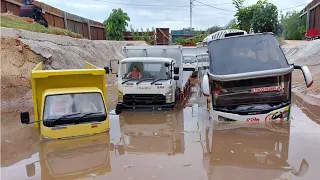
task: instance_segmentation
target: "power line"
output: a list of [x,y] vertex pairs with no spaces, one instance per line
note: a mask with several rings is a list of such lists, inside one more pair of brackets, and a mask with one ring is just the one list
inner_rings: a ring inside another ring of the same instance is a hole
[[208,6],[215,9],[226,11],[233,12],[237,12],[235,11],[229,10],[221,8],[216,7],[208,4],[203,3],[197,0],[193,0],[196,2],[200,3],[200,4]]
[[292,7],[281,9],[277,11],[287,10],[285,9],[290,9],[302,6],[309,4],[310,3],[306,3]]
[[117,2],[113,1],[99,0],[93,0],[91,1],[96,1],[109,3],[114,4],[127,5],[134,6],[138,6],[142,7],[140,6],[153,7],[168,7],[183,8],[189,8],[189,6],[187,5],[167,5],[151,4],[141,4],[125,3]]

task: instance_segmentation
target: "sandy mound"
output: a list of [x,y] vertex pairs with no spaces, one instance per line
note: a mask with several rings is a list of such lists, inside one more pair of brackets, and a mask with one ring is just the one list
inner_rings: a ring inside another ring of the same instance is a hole
[[309,41],[309,42],[305,41],[300,43],[288,43],[282,47],[283,50],[289,62],[289,63],[293,63],[299,65],[304,65],[308,66],[313,76],[313,85],[307,89],[304,80],[303,74],[298,71],[294,71],[293,76],[293,91],[295,92],[305,100],[309,103],[315,105],[320,105],[320,40]]
[[[112,41],[96,40],[96,41],[81,39],[75,39],[70,37],[33,32],[1,27],[1,37],[2,41],[1,45],[1,82],[2,80],[1,93],[1,105],[2,111],[13,107],[31,105],[30,72],[35,65],[40,62],[44,62],[47,69],[68,69],[83,68],[84,60],[100,67],[108,65],[110,60],[123,58],[121,47],[128,43],[124,41]],[[115,80],[115,75],[108,75],[107,80],[108,85],[114,84]],[[147,44],[141,41],[137,41],[135,42],[130,42],[130,44]]]

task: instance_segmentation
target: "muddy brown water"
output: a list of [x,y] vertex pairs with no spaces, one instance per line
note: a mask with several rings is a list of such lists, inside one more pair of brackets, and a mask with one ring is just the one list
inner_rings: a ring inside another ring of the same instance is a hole
[[[208,115],[203,101],[197,97],[195,88],[194,93],[187,105],[183,108],[172,111],[152,112],[123,112],[120,116],[110,115],[110,134],[104,134],[71,140],[51,141],[44,143],[38,142],[35,128],[29,126],[21,127],[18,133],[13,133],[8,130],[2,132],[2,159],[1,170],[3,179],[115,179],[119,180],[154,179],[185,179],[196,180],[237,179],[297,179],[318,180],[320,176],[319,170],[320,160],[320,114],[318,106],[310,106],[294,95],[291,110],[291,125],[277,125],[272,128],[239,127],[231,129],[215,130],[212,126],[212,120]],[[9,118],[13,121],[18,121],[18,112],[2,114],[2,118]]]

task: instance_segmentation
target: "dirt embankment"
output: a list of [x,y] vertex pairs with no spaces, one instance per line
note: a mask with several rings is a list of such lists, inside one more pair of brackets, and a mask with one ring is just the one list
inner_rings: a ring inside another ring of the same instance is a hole
[[293,63],[299,65],[307,65],[310,70],[312,74],[313,78],[313,84],[310,88],[306,88],[306,84],[305,83],[303,74],[297,70],[293,72],[293,91],[307,102],[313,105],[320,106],[320,40],[316,40],[312,41],[286,41],[286,44],[282,46],[282,48],[289,62],[289,63]]
[[[102,67],[108,65],[110,60],[123,58],[121,47],[128,43],[126,42],[98,40],[94,41],[82,39],[75,39],[70,37],[40,33],[1,27],[1,32],[1,83],[2,81],[1,90],[1,106],[2,112],[20,106],[27,106],[32,105],[31,97],[30,74],[33,67],[40,62],[44,62],[47,69],[70,69],[83,68],[84,62],[85,60],[97,66]],[[108,86],[114,83],[115,76],[108,74],[107,79]],[[130,42],[130,44],[146,44],[142,41],[137,41],[135,42]]]
[[[100,67],[108,65],[110,60],[123,58],[121,47],[127,44],[127,42],[111,41],[103,41],[105,40],[94,41],[82,39],[76,39],[64,36],[31,32],[27,31],[1,27],[1,120],[1,154],[2,166],[6,166],[23,158],[37,151],[37,134],[33,125],[22,126],[19,122],[19,111],[24,110],[29,110],[32,117],[32,103],[31,84],[30,80],[31,70],[40,62],[44,62],[46,69],[69,69],[84,68],[84,61],[86,61]],[[107,105],[109,110],[116,105],[116,99],[117,89],[114,75],[107,75]],[[139,40],[135,42],[130,42],[130,44],[147,44]]]

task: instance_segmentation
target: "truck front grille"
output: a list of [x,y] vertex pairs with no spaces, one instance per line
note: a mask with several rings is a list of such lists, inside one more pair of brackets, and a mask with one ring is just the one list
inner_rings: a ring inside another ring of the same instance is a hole
[[123,96],[123,100],[124,104],[129,105],[163,105],[166,103],[166,99],[164,95],[160,94],[127,94]]

